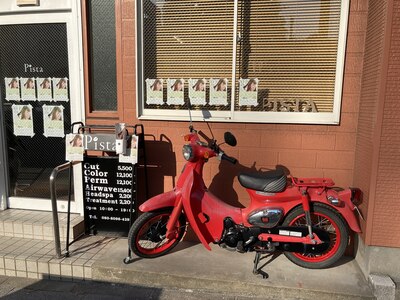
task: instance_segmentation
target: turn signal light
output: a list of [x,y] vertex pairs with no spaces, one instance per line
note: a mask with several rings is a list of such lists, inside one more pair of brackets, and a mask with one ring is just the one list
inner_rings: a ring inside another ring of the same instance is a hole
[[351,200],[354,205],[360,205],[362,202],[362,191],[358,188],[350,188],[351,192]]

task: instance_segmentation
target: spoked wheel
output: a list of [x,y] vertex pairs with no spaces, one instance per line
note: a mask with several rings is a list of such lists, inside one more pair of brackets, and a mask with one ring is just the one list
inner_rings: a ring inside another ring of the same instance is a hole
[[[316,269],[329,267],[342,257],[348,244],[349,233],[347,224],[341,215],[337,213],[334,209],[327,206],[316,203],[314,203],[311,213],[312,226],[325,230],[329,234],[330,244],[327,250],[320,254],[285,252],[285,256],[294,263],[305,268]],[[283,223],[283,226],[306,226],[306,219],[302,206],[296,208],[290,213],[288,215]]]
[[172,210],[162,210],[164,211],[148,212],[141,215],[134,223],[129,231],[128,240],[129,246],[133,253],[140,257],[147,258],[153,258],[161,256],[167,253],[177,245],[183,236],[186,229],[186,220],[182,214],[178,220],[175,227],[176,229],[175,234],[173,239],[166,239],[166,226],[172,212]]

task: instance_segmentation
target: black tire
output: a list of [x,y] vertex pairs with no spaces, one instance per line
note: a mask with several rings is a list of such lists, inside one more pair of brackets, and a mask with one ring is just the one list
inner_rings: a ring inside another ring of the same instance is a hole
[[[349,236],[349,230],[346,222],[340,214],[334,209],[324,204],[314,203],[311,208],[311,216],[313,227],[321,228],[330,233],[331,243],[328,249],[320,255],[289,252],[284,252],[286,257],[295,264],[305,268],[314,269],[320,269],[329,267],[340,259],[343,255],[348,244]],[[305,226],[305,215],[302,206],[297,207],[287,215],[283,223],[283,226]],[[337,238],[339,233],[339,239]]]
[[131,251],[140,257],[147,258],[155,258],[166,254],[176,246],[182,238],[186,230],[186,219],[182,213],[178,220],[176,236],[172,241],[165,238],[166,229],[166,225],[173,209],[165,210],[144,213],[135,221],[130,229],[128,236],[128,243]]

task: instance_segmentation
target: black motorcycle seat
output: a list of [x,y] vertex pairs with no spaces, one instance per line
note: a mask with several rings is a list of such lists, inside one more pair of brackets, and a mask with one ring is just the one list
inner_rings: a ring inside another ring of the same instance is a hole
[[240,173],[238,177],[240,183],[243,187],[251,189],[258,191],[275,193],[278,192],[282,192],[285,188],[287,179],[285,174],[282,169],[270,170],[272,171],[253,173]]

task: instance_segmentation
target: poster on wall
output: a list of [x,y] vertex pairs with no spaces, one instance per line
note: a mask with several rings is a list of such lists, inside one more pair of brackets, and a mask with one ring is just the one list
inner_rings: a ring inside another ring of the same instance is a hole
[[36,82],[35,78],[31,77],[27,78],[23,77],[20,78],[21,86],[21,97],[22,101],[36,101]]
[[30,105],[17,105],[13,104],[12,106],[12,110],[14,130],[14,135],[17,136],[26,136],[33,137],[34,135],[32,111],[32,106]]
[[184,103],[184,79],[168,79],[167,82],[167,104],[170,105],[183,105]]
[[258,86],[258,79],[256,78],[251,78],[249,79],[240,79],[239,82],[239,105],[242,106],[257,106],[258,104],[257,100]]
[[44,134],[42,134],[46,137],[64,137],[64,117],[63,115],[64,107],[60,105],[58,106],[53,106],[43,105],[43,118]]
[[147,90],[146,97],[146,104],[149,105],[161,105],[164,103],[163,100],[163,79],[146,79],[146,92]]
[[81,134],[67,134],[65,139],[66,143],[66,160],[69,161],[83,161],[84,146],[83,143],[83,135]]
[[53,78],[52,82],[53,84],[54,101],[69,101],[68,92],[68,78]]
[[42,78],[38,77],[37,79],[36,77],[37,87],[37,97],[38,101],[52,101],[52,81],[50,77],[46,78]]
[[122,163],[129,163],[135,165],[138,161],[138,150],[139,136],[135,135],[132,135],[130,140],[128,140],[126,152],[125,154],[119,154],[119,162]]
[[20,99],[20,89],[19,78],[17,77],[5,77],[4,79],[5,83],[5,87],[6,95],[5,99],[8,101],[19,101]]
[[192,105],[206,105],[206,79],[189,79],[188,85],[189,93],[189,98]]
[[211,78],[210,81],[210,97],[209,104],[212,105],[228,105],[227,96],[227,90],[228,80],[227,78],[223,78],[215,79]]

